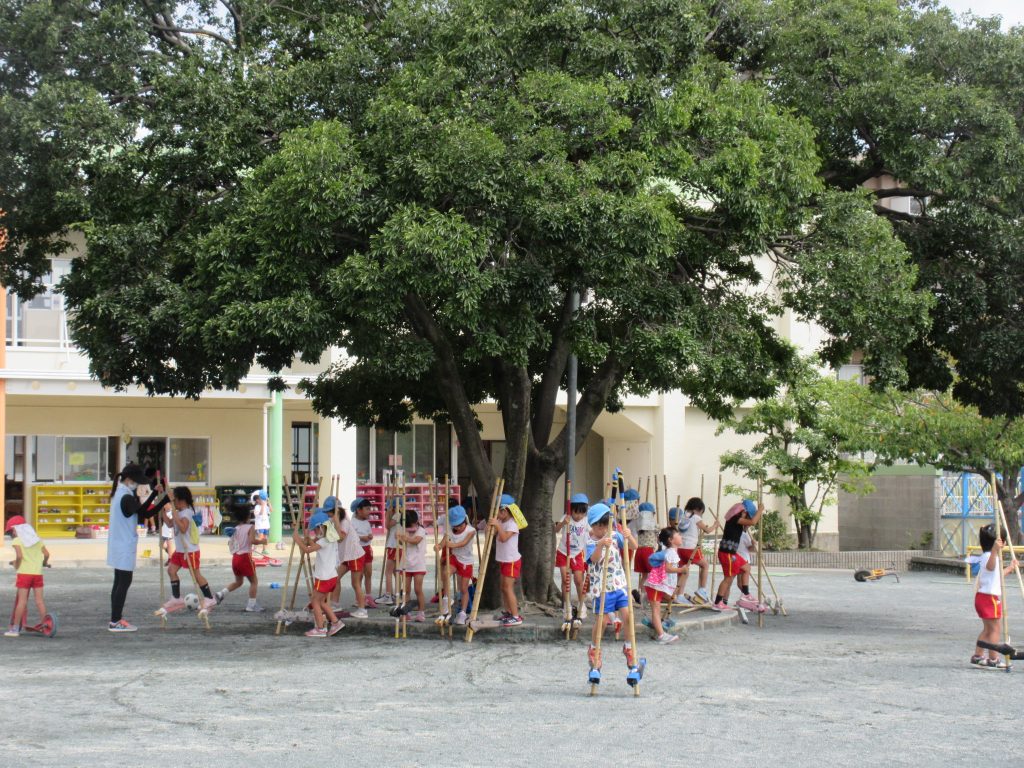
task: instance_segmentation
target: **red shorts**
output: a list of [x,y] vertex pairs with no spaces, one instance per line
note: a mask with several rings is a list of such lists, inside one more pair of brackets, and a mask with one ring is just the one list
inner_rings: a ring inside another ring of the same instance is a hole
[[501,576],[515,579],[519,578],[521,574],[522,562],[521,558],[514,562],[504,562],[500,563],[500,572]]
[[17,574],[15,586],[18,589],[24,589],[43,588],[44,584],[43,576],[39,574]]
[[649,556],[655,551],[652,547],[640,547],[633,553],[633,570],[637,573],[650,573],[651,569],[648,560]]
[[724,577],[730,577],[738,575],[748,562],[737,554],[719,551],[718,558],[723,570]]
[[385,560],[390,561],[397,561],[397,548],[393,547],[385,547]]
[[356,559],[343,562],[341,565],[349,572],[357,572],[361,574],[365,560],[365,554]]
[[337,585],[338,580],[335,576],[334,578],[323,580],[318,579],[314,580],[314,591],[324,594],[331,594]]
[[408,577],[425,576],[426,571],[404,571],[405,575]]
[[255,577],[255,568],[251,553],[238,553],[233,555],[231,568],[236,577],[254,579]]
[[468,578],[472,578],[473,574],[473,564],[462,564],[453,553],[449,553],[449,566],[459,577]]
[[372,563],[373,557],[373,553],[372,546],[368,545],[364,545],[363,548],[364,555],[363,558],[364,567],[367,565]]
[[188,562],[186,562],[185,552],[175,551],[168,561],[170,565],[175,565],[181,568],[189,569],[190,564],[193,570],[199,570],[200,566],[200,552],[198,551],[188,553]]
[[1001,619],[1003,614],[1001,602],[998,596],[978,592],[975,596],[975,608],[978,616],[983,619]]
[[659,603],[662,601],[668,601],[671,597],[671,596],[660,590],[650,587],[645,587],[645,590],[649,603]]
[[688,564],[698,565],[706,563],[700,549],[684,549],[680,548],[676,550],[680,559],[680,566],[684,567]]
[[[586,566],[582,551],[573,556],[568,564],[571,572],[586,572]],[[566,554],[556,550],[555,566],[559,568],[566,567],[567,563]]]

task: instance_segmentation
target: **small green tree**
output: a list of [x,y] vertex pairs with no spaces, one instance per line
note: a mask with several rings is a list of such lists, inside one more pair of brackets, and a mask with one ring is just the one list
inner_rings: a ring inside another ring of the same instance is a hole
[[774,397],[759,401],[749,410],[738,410],[737,415],[724,421],[718,430],[719,434],[728,429],[739,435],[759,435],[760,439],[751,449],[726,452],[721,458],[721,469],[736,471],[755,481],[760,480],[769,493],[786,498],[796,527],[798,547],[813,548],[818,527],[825,507],[836,502],[838,489],[863,495],[874,489],[868,481],[872,467],[868,462],[848,453],[848,440],[852,430],[847,407],[860,385],[850,382],[841,382],[817,373],[814,359],[803,359],[793,369]]

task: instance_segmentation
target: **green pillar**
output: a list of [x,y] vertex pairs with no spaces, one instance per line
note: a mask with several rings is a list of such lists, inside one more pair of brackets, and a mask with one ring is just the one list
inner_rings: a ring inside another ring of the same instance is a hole
[[281,542],[282,534],[283,504],[283,397],[281,391],[274,391],[272,395],[272,401],[268,416],[268,461],[269,465],[268,492],[272,506],[271,525],[269,538],[271,543]]

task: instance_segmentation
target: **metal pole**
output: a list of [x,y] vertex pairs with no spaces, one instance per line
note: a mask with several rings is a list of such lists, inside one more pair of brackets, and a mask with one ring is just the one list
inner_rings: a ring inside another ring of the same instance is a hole
[[275,544],[281,540],[282,533],[283,499],[283,396],[279,390],[272,393],[272,400],[269,415],[269,434],[268,457],[270,468],[268,493],[272,507],[270,537],[270,542]]
[[[568,509],[570,489],[575,485],[575,460],[577,381],[578,360],[576,354],[570,351],[567,366],[567,427],[566,462],[565,503],[562,509]],[[578,312],[580,304],[580,296],[579,291],[574,290],[571,299],[571,304],[573,316]]]

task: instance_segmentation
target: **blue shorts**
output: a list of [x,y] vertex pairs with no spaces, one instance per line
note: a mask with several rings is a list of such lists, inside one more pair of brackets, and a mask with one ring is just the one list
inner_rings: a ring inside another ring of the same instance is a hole
[[269,528],[262,528],[260,529],[256,529],[257,533],[263,536],[268,536],[269,534]]
[[[625,609],[629,607],[629,597],[624,590],[616,590],[607,593],[605,600],[605,608],[604,613],[609,614],[614,613],[621,609]],[[599,597],[594,599],[593,613],[599,614],[601,609],[601,598]]]

